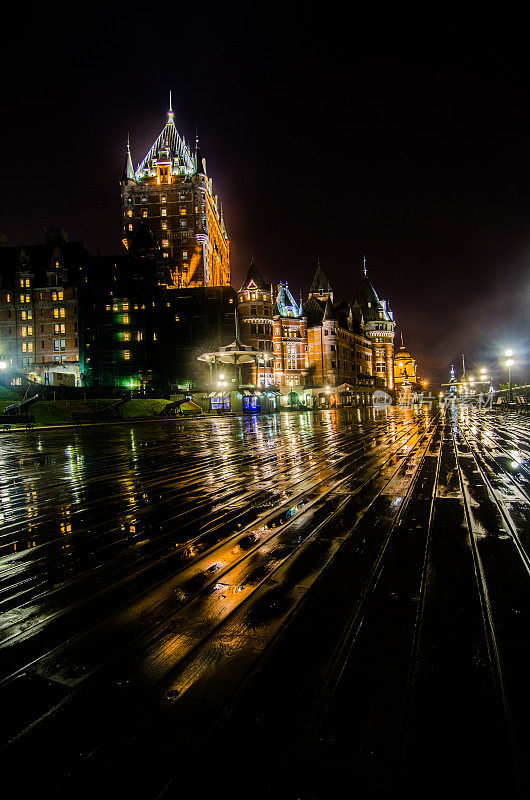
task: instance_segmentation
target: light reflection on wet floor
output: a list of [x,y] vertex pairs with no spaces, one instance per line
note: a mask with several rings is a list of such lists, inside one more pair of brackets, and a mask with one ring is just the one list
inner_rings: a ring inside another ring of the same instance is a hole
[[[455,501],[475,508],[472,496],[464,502],[471,456],[502,506],[503,518],[524,562],[528,551],[530,430],[519,418],[508,427],[499,416],[479,417],[471,411],[445,420],[444,439],[434,439],[436,412],[389,408],[379,412],[367,409],[249,418],[232,417],[156,424],[38,432],[2,440],[0,453],[1,557],[2,571],[0,610],[7,686],[28,683],[23,667],[32,661],[32,676],[64,688],[63,725],[78,715],[86,724],[82,739],[98,736],[89,708],[92,682],[97,686],[98,702],[106,701],[109,715],[124,713],[114,687],[135,686],[131,725],[150,692],[184,709],[183,699],[211,681],[222,682],[223,663],[233,664],[232,683],[257,658],[267,639],[273,637],[337,554],[352,531],[366,519],[367,531],[391,531],[408,501],[409,493],[429,446],[444,447],[449,430],[453,432],[456,456],[443,455],[433,491],[437,502]],[[476,517],[476,530],[483,538],[496,524],[492,511]],[[356,558],[369,558],[370,547],[361,536],[352,548]],[[8,736],[18,731],[15,713]]]

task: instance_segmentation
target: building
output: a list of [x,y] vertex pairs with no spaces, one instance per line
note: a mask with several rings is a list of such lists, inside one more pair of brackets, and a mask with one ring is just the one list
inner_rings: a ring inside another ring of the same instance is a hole
[[221,202],[213,192],[212,179],[206,174],[206,162],[201,156],[198,139],[193,153],[176,128],[170,101],[167,123],[148,152],[134,170],[129,143],[121,182],[123,242],[129,253],[144,251],[146,237],[152,237],[152,245],[160,257],[158,279],[160,283],[172,288],[195,288],[230,285],[229,241],[224,221]]
[[14,385],[26,383],[28,380],[52,386],[74,386],[80,383],[80,356],[84,343],[84,325],[78,301],[88,281],[91,256],[81,242],[70,242],[66,233],[59,228],[48,228],[46,232],[46,241],[42,244],[12,247],[0,247],[0,354],[7,361],[6,379]]
[[362,324],[364,334],[370,343],[372,352],[373,374],[376,379],[376,385],[390,390],[394,390],[394,346],[395,324],[392,312],[386,300],[380,300],[372,284],[367,276],[366,262],[364,262],[363,275],[355,296],[353,311],[361,314]]
[[415,359],[411,355],[407,348],[403,345],[403,335],[401,332],[401,345],[394,355],[394,379],[396,391],[419,391],[420,387],[417,377],[417,367]]
[[284,396],[288,394],[297,402],[300,391],[304,386],[308,368],[307,318],[303,315],[302,298],[298,304],[289,289],[287,283],[279,283],[275,304],[273,324],[273,351],[274,355],[273,370],[273,382],[277,385]]
[[318,406],[369,402],[375,388],[394,390],[393,352],[394,319],[386,301],[380,300],[365,271],[353,301],[334,302],[333,288],[319,263],[305,303],[296,301],[286,282],[279,284],[272,309],[272,343],[268,340],[271,308],[272,290],[252,261],[238,296],[238,307],[241,342],[266,352],[272,344],[272,366],[264,365],[259,371],[253,368],[253,382],[255,386],[277,385],[287,404],[307,403]]
[[273,344],[273,326],[274,302],[272,285],[266,283],[252,258],[249,268],[237,295],[237,306],[239,326],[239,337],[242,342],[263,353],[262,364],[254,363],[244,367],[244,382],[259,386],[268,386],[274,383]]
[[[359,307],[345,301],[334,303],[332,287],[319,264],[311,286],[306,307],[308,319],[308,354],[310,369],[310,386],[319,389],[345,387],[373,387],[371,346],[364,334],[364,324]],[[334,397],[337,393],[330,392]]]
[[127,255],[94,258],[88,286],[83,295],[83,305],[85,317],[85,343],[82,355],[87,385],[111,388],[114,392],[122,390],[153,391],[167,395],[182,387],[191,388],[201,384],[205,378],[196,358],[200,353],[217,347],[234,336],[235,324],[236,294],[230,286],[188,288],[179,290],[158,284],[158,260],[156,256]]

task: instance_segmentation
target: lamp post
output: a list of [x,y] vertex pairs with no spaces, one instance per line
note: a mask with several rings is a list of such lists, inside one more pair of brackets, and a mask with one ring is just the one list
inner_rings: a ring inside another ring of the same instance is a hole
[[513,401],[512,383],[511,372],[511,368],[514,363],[513,357],[513,352],[510,348],[505,351],[505,356],[507,357],[506,366],[508,367],[509,383],[509,402],[512,403]]
[[227,383],[224,379],[225,377],[223,373],[221,373],[218,377],[222,380],[218,381],[217,386],[221,388],[221,411],[224,411],[224,398],[225,388],[227,387]]

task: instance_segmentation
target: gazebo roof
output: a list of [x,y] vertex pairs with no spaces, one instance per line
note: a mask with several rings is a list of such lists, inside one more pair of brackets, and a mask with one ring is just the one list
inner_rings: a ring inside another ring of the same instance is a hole
[[265,358],[271,359],[273,355],[261,350],[258,350],[235,339],[234,341],[227,345],[221,347],[216,351],[205,353],[198,357],[199,360],[211,363],[220,362],[220,363],[231,364],[257,363]]

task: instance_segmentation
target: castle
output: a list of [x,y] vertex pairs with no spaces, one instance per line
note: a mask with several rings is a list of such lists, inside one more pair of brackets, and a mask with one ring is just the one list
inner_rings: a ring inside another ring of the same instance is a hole
[[11,385],[34,383],[138,389],[149,387],[168,393],[180,388],[207,387],[213,378],[198,361],[201,354],[226,345],[233,337],[252,352],[239,382],[298,401],[314,405],[368,402],[375,388],[394,390],[394,319],[387,300],[380,299],[367,274],[366,261],[349,300],[336,300],[331,283],[318,263],[307,296],[295,298],[286,278],[274,288],[253,260],[238,291],[231,287],[230,246],[222,209],[196,139],[194,151],[176,129],[171,101],[165,126],[135,169],[128,141],[120,184],[121,192],[123,256],[93,256],[80,242],[71,242],[61,229],[49,229],[45,244],[19,247],[0,246],[0,357],[9,370]]

